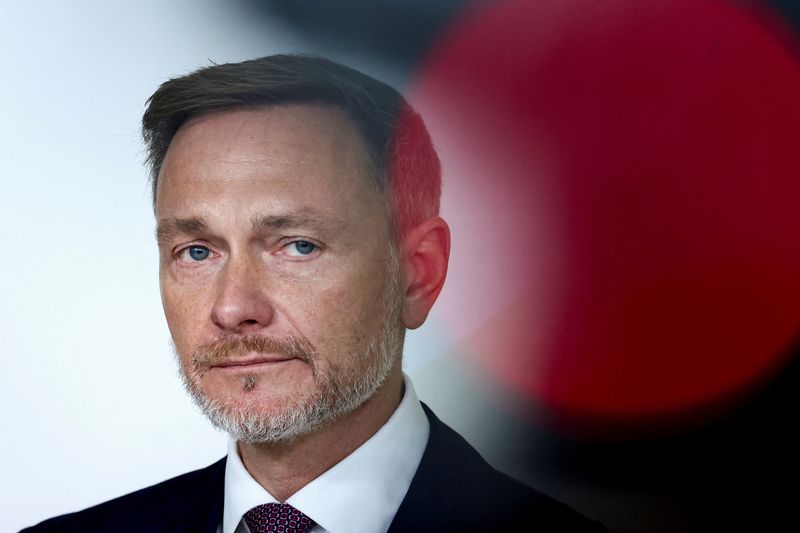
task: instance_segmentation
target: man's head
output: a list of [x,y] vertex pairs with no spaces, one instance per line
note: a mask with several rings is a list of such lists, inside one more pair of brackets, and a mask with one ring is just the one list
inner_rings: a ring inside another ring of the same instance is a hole
[[322,59],[302,56],[277,56],[237,64],[213,66],[165,83],[152,97],[143,122],[153,176],[153,195],[158,227],[163,303],[187,388],[216,425],[247,441],[281,441],[314,431],[378,396],[387,381],[398,382],[404,327],[418,327],[424,320],[444,280],[449,244],[448,228],[437,215],[440,184],[438,161],[421,120],[393,89],[364,75]]

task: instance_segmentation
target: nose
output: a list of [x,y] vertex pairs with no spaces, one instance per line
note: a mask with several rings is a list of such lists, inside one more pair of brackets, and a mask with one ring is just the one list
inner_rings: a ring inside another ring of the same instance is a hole
[[211,319],[214,324],[225,333],[246,334],[259,332],[272,321],[274,310],[267,294],[266,277],[261,273],[256,260],[247,257],[239,258],[230,258],[217,281],[218,288],[214,304],[211,313]]

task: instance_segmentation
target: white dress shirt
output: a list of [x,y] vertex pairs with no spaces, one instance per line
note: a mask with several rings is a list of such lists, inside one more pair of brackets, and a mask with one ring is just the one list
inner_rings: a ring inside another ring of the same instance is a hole
[[[408,376],[404,375],[404,395],[398,407],[386,423],[370,438],[348,456],[292,495],[286,502],[307,515],[317,523],[311,533],[374,533],[387,531],[409,487],[423,454],[429,436],[429,424]],[[223,519],[217,533],[250,533],[242,517],[250,508],[266,503],[280,503],[252,478],[242,463],[235,440],[230,439],[225,474]]]

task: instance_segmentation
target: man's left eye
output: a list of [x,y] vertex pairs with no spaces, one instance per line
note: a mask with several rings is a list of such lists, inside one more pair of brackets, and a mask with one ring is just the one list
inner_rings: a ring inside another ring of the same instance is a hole
[[288,244],[286,249],[289,255],[297,257],[301,256],[305,256],[310,254],[314,252],[318,247],[314,244],[307,241],[299,240],[298,241],[294,241]]

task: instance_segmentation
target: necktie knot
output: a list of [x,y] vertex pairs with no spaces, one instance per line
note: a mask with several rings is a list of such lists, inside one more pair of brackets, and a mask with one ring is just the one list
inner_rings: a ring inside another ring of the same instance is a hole
[[288,504],[269,503],[254,507],[245,513],[244,519],[252,533],[307,533],[316,525],[314,521],[298,510]]

